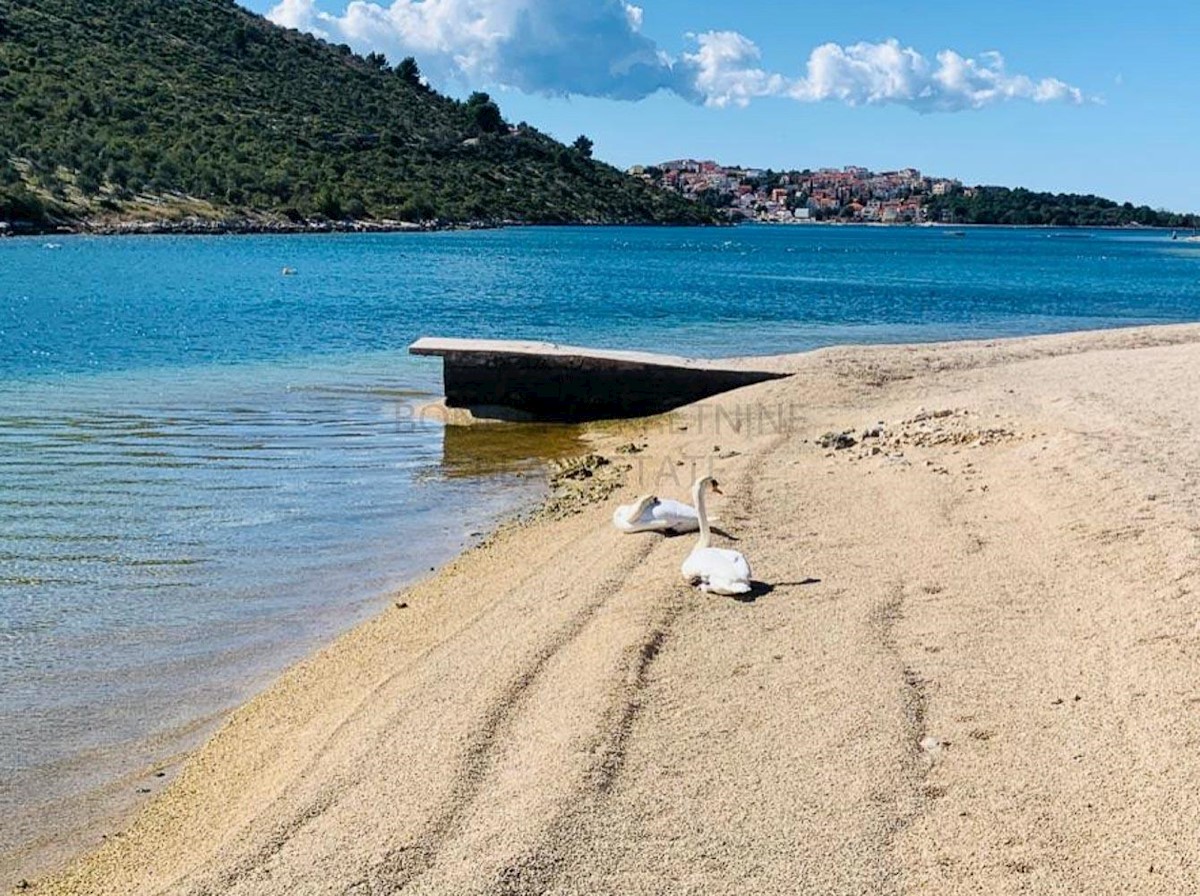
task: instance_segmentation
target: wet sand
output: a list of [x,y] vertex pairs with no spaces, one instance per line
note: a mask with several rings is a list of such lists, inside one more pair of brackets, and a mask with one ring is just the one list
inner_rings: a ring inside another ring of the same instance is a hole
[[[1200,891],[1200,403],[1200,325],[976,343],[835,349],[771,361],[798,376],[740,390],[664,418],[591,428],[595,459],[563,469],[561,492],[538,518],[507,526],[431,578],[396,596],[393,607],[294,668],[234,715],[130,825],[58,877],[37,882],[35,893],[951,893],[1180,893]],[[693,536],[621,535],[609,523],[612,506],[646,490],[682,499],[697,472],[713,472],[728,495],[710,508],[763,583],[747,601],[694,593],[678,577]]]

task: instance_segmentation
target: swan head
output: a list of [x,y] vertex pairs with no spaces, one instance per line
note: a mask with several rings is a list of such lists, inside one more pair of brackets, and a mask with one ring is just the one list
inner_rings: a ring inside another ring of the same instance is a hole
[[711,476],[706,476],[697,480],[694,486],[694,491],[701,492],[707,487],[715,494],[724,495],[723,491],[720,489],[718,481]]
[[630,504],[619,506],[613,513],[614,523],[619,527],[624,523],[632,523],[638,520],[650,509],[660,503],[658,497],[654,495],[640,495]]
[[636,501],[633,508],[633,516],[639,516],[648,509],[660,504],[659,498],[655,495],[641,495]]

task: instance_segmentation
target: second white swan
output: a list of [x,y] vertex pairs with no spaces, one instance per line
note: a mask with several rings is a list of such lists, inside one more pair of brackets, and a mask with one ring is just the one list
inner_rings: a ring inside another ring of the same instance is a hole
[[650,531],[681,533],[696,531],[699,527],[699,518],[697,512],[693,507],[672,499],[661,499],[653,495],[644,495],[631,504],[621,505],[613,512],[613,524],[620,530],[628,533]]
[[721,494],[718,483],[711,477],[704,477],[694,482],[693,497],[698,517],[700,536],[696,545],[681,566],[681,572],[686,581],[705,592],[727,595],[745,594],[751,591],[751,569],[743,553],[734,550],[711,547],[709,524],[705,504],[705,491],[709,486],[716,494]]

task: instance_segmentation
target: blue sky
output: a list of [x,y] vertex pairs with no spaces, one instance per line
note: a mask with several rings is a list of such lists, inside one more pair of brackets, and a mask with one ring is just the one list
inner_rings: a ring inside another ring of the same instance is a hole
[[725,163],[774,168],[863,165],[877,170],[910,166],[968,182],[1083,192],[1183,211],[1200,211],[1200,1],[1132,3],[1101,0],[866,2],[851,0],[697,2],[690,0],[437,0],[242,0],[253,11],[366,51],[381,50],[393,61],[412,53],[435,88],[460,96],[478,88],[493,93],[509,121],[525,120],[567,142],[583,132],[594,140],[596,156],[622,167],[680,157],[712,158]]

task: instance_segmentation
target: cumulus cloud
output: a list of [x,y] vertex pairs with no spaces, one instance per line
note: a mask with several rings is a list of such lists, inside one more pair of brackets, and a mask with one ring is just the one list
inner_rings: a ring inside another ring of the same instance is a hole
[[642,9],[623,0],[393,0],[389,3],[353,0],[338,14],[321,11],[313,0],[281,0],[267,16],[279,25],[305,30],[330,40],[347,42],[360,51],[382,51],[394,59],[413,54],[433,83],[454,82],[469,86],[500,85],[542,95],[578,95],[636,101],[664,89],[693,102],[715,106],[744,105],[759,97],[785,97],[804,102],[840,102],[850,105],[899,104],[924,112],[953,112],[1012,100],[1081,103],[1082,91],[1056,78],[1035,78],[1008,72],[1001,54],[989,51],[974,59],[943,49],[932,60],[893,39],[878,43],[824,44],[811,51],[803,75],[791,77],[762,68],[760,50],[752,40],[734,31],[714,31],[687,35],[693,46],[675,59],[642,33]]
[[425,74],[435,82],[456,81],[474,86],[496,84],[545,95],[580,95],[635,100],[675,86],[671,59],[641,33],[642,9],[620,0],[585,0],[571,3],[558,0],[396,0],[389,4],[353,0],[337,15],[319,11],[313,0],[283,0],[267,14],[273,22],[348,43],[357,49],[383,51],[392,58],[415,55]]
[[903,47],[893,39],[878,43],[859,43],[845,47],[830,43],[817,47],[809,56],[805,75],[789,85],[787,95],[805,102],[836,100],[852,105],[902,104],[923,112],[975,109],[1007,100],[1024,99],[1036,102],[1082,102],[1081,91],[1056,78],[1033,79],[1024,75],[1008,74],[1002,55],[994,51],[981,54],[980,61],[965,57],[952,50],[943,50],[931,61],[911,47]]
[[319,18],[331,18],[318,13],[315,7],[315,0],[283,0],[270,10],[267,17],[274,23],[283,27],[306,31],[324,39],[329,38],[329,33],[318,26],[317,22]]
[[695,53],[684,53],[678,68],[678,81],[689,89],[692,97],[710,105],[723,106],[730,104],[747,105],[752,98],[779,95],[787,89],[787,80],[780,75],[768,73],[758,66],[761,55],[758,47],[746,37],[736,32],[723,31],[688,36],[698,45]]

